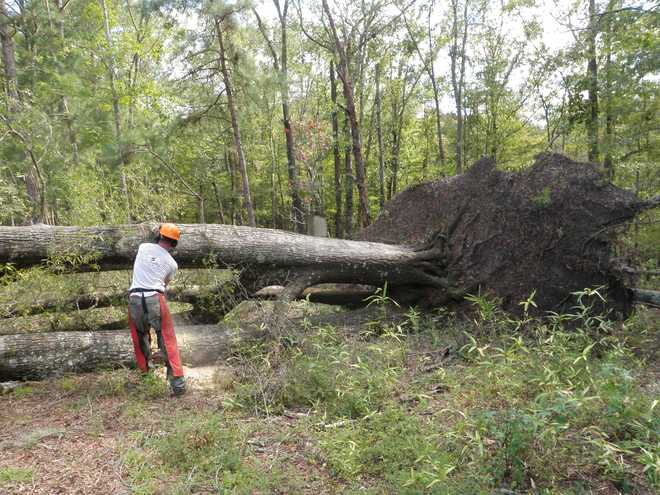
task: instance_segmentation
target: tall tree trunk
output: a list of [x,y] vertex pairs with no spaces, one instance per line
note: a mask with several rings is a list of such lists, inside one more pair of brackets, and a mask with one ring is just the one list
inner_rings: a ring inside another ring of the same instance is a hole
[[351,132],[353,153],[355,164],[355,179],[358,191],[359,201],[359,218],[361,227],[365,227],[371,223],[371,217],[369,209],[369,204],[367,188],[365,165],[363,160],[360,129],[355,106],[353,82],[349,70],[349,64],[348,55],[344,45],[338,36],[333,17],[327,2],[327,0],[322,0],[323,8],[327,16],[334,42],[336,52],[339,58],[338,74],[342,83],[343,91],[348,119],[350,124]]
[[379,204],[381,212],[384,208],[385,204],[385,176],[384,155],[381,119],[382,114],[380,84],[380,76],[381,68],[380,63],[377,63],[376,68],[376,118],[378,149],[379,177]]
[[277,218],[278,216],[277,193],[276,185],[277,169],[277,161],[275,145],[273,137],[272,125],[269,131],[269,140],[271,152],[271,169],[270,173],[271,201],[271,222],[272,228],[278,228]]
[[224,210],[217,183],[214,181],[212,184],[216,201],[216,203],[218,210],[217,218],[219,223],[224,224],[225,222]]
[[341,163],[339,145],[339,133],[337,97],[337,88],[336,83],[334,62],[330,60],[330,77],[331,89],[332,111],[331,118],[332,122],[333,144],[334,174],[335,210],[335,236],[341,239],[344,235],[342,220],[342,193],[341,188],[342,182]]
[[614,167],[612,155],[614,118],[612,108],[612,49],[612,35],[611,16],[610,12],[612,2],[610,2],[605,20],[606,24],[605,43],[606,56],[605,75],[605,112],[606,116],[605,129],[605,148],[604,165],[605,171],[610,182],[614,180]]
[[439,90],[434,67],[434,55],[432,30],[431,29],[432,23],[431,18],[435,2],[433,0],[427,9],[428,15],[427,40],[428,38],[428,57],[423,55],[413,31],[404,13],[403,17],[409,36],[429,78],[432,85],[434,99],[436,127],[438,151],[438,166],[440,170],[445,161],[442,131]]
[[256,226],[256,222],[250,189],[246,163],[242,146],[240,128],[239,128],[232,87],[228,69],[226,62],[226,53],[223,40],[221,21],[220,17],[215,17],[215,26],[220,49],[220,54],[221,70],[225,87],[230,115],[238,163],[242,179],[244,205],[247,212],[249,225],[253,227]]
[[106,5],[105,0],[99,0],[103,15],[104,23],[104,33],[110,54],[107,58],[107,66],[109,82],[111,91],[112,105],[114,118],[116,142],[120,172],[120,189],[124,197],[127,214],[127,219],[130,224],[132,220],[130,209],[130,201],[125,170],[128,160],[124,149],[122,132],[121,115],[119,104],[119,98],[115,83],[115,67],[113,49],[113,44],[110,29],[108,11]]
[[205,224],[206,222],[205,204],[204,199],[204,183],[202,180],[199,184],[199,191],[197,195],[198,207],[198,223]]
[[293,221],[295,231],[302,233],[306,232],[305,221],[305,215],[298,167],[296,163],[294,131],[291,125],[289,98],[288,67],[287,22],[289,0],[285,0],[282,7],[279,0],[272,0],[276,8],[280,25],[280,53],[279,57],[264,25],[257,11],[253,9],[258,25],[271,53],[274,68],[279,77],[279,88],[282,104],[283,126],[285,136],[287,156],[287,167],[289,182],[289,187],[292,199],[291,208],[291,217]]
[[13,34],[11,33],[9,17],[5,4],[5,0],[0,0],[0,40],[2,51],[2,58],[5,80],[5,90],[8,97],[8,103],[11,111],[16,108],[19,98],[16,66],[14,53]]
[[[67,96],[63,94],[60,101],[61,111],[66,126],[70,144],[71,145],[72,159],[74,164],[79,164],[79,157],[77,137],[73,124],[73,120],[69,108]],[[63,14],[65,5],[62,0],[56,0],[56,4],[59,14],[59,35],[61,44],[59,49],[64,50],[66,45],[64,25],[65,25]]]
[[353,235],[353,175],[351,159],[351,144],[349,120],[348,115],[345,114],[344,124],[343,128],[344,132],[344,159],[345,163],[344,174],[345,198],[344,232],[346,238],[350,239]]
[[289,104],[288,67],[287,30],[287,15],[289,3],[288,0],[284,1],[283,11],[280,11],[279,0],[274,0],[280,18],[281,38],[281,63],[280,90],[282,101],[283,122],[286,139],[287,159],[289,180],[291,184],[293,219],[296,231],[303,234],[306,230],[305,223],[305,216],[299,177],[299,173],[295,158],[295,151],[294,134],[291,124]]
[[598,32],[598,24],[599,22],[596,11],[595,0],[589,0],[589,26],[587,34],[588,38],[587,42],[588,58],[587,70],[588,74],[589,86],[588,96],[589,102],[589,108],[587,122],[588,146],[588,160],[591,162],[597,162],[599,158],[598,127],[598,70],[596,48],[596,39]]
[[[462,28],[459,52],[459,25],[458,0],[451,0],[452,12],[452,46],[450,51],[451,65],[451,75],[456,111],[456,138],[455,149],[456,173],[461,174],[463,170],[463,99],[465,64],[465,51],[468,33],[468,5],[470,0],[464,0],[464,5],[462,17]],[[460,66],[458,65],[460,57]]]
[[224,159],[227,172],[229,178],[230,186],[230,221],[234,226],[237,222],[236,194],[235,181],[235,170],[233,162],[231,158],[232,156],[227,148],[225,148]]

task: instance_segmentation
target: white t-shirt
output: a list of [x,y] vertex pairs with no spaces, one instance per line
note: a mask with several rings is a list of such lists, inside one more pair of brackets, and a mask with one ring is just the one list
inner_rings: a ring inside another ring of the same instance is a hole
[[[165,279],[173,279],[178,269],[178,265],[169,252],[157,244],[151,243],[142,243],[139,247],[137,255],[134,262],[132,282],[129,290],[134,288],[151,289],[165,292]],[[135,293],[130,295],[139,295],[149,296],[157,293],[155,292],[147,292],[143,293]]]

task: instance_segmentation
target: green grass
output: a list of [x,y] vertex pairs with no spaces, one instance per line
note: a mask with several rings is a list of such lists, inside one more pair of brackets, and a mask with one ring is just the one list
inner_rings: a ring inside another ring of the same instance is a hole
[[[234,399],[250,414],[275,413],[294,408],[308,411],[321,427],[313,435],[332,477],[350,490],[367,486],[376,493],[489,493],[501,488],[523,492],[543,488],[538,493],[586,493],[604,485],[625,493],[649,493],[660,488],[660,410],[657,394],[645,387],[649,343],[658,342],[657,322],[642,311],[622,325],[591,314],[589,301],[598,296],[597,291],[586,291],[573,314],[540,319],[513,319],[500,311],[496,303],[475,296],[476,320],[470,324],[449,317],[439,321],[416,321],[397,329],[380,328],[380,334],[347,337],[327,328],[311,329],[295,347],[259,349],[249,357],[249,372],[244,371]],[[429,372],[420,356],[431,356],[448,346],[452,354],[445,366],[432,366]]]
[[240,429],[232,420],[217,414],[203,413],[196,415],[181,415],[161,424],[158,432],[151,434],[137,433],[132,444],[125,452],[122,461],[129,474],[132,493],[141,494],[169,493],[176,494],[209,493],[272,493],[276,488],[291,494],[300,490],[299,481],[294,473],[286,473],[286,466],[264,466],[250,455],[247,432]]
[[[298,418],[267,441],[298,450],[318,479],[338,493],[409,494],[490,494],[508,490],[518,493],[559,494],[619,493],[650,494],[660,489],[660,407],[657,384],[657,343],[660,337],[657,316],[642,309],[622,324],[590,314],[588,300],[598,295],[593,290],[571,315],[515,319],[502,313],[495,302],[476,296],[474,322],[446,314],[425,316],[411,310],[408,322],[394,327],[375,325],[363,334],[346,334],[329,327],[308,328],[303,335],[254,346],[236,347],[232,362],[233,387],[224,387],[218,403],[224,412],[202,411],[165,420],[149,432],[138,432],[124,451],[124,464],[133,493],[236,493],[305,492],[301,472],[279,457],[257,456],[250,443],[256,431],[269,423],[269,416],[284,413]],[[142,407],[126,412],[140,418]]]
[[13,390],[12,392],[14,397],[17,398],[23,398],[31,396],[35,393],[35,389],[33,387],[25,385],[26,386],[20,386]]
[[32,481],[34,475],[32,469],[22,468],[4,467],[0,469],[0,486],[5,485],[17,483],[28,483]]

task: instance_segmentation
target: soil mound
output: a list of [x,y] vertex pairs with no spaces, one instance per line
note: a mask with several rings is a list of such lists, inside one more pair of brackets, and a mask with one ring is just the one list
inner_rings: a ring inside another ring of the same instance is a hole
[[437,247],[441,253],[438,269],[447,273],[452,286],[472,293],[489,292],[500,298],[505,308],[513,311],[536,290],[535,301],[541,311],[566,311],[573,303],[569,293],[606,285],[607,306],[624,316],[631,308],[631,295],[614,263],[612,252],[612,227],[632,219],[641,207],[634,194],[616,187],[604,179],[597,165],[576,162],[558,154],[540,154],[531,168],[515,173],[498,170],[491,159],[481,159],[463,175],[409,187],[391,200],[374,223],[359,234],[358,239],[388,243],[412,245],[419,248]]

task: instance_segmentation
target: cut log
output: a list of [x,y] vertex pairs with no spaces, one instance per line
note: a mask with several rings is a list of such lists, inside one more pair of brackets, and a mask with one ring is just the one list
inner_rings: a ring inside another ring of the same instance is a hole
[[[286,324],[286,332],[290,335],[298,334],[310,325],[332,325],[343,331],[359,330],[364,325],[371,325],[376,318],[391,318],[383,307],[347,311],[334,306],[301,302],[287,303],[264,301],[245,301],[235,308],[226,318],[225,322],[217,325],[200,325],[176,326],[175,331],[183,363],[187,366],[205,366],[228,357],[239,341],[246,343],[265,340],[281,334],[281,329],[276,329],[272,319],[274,304],[279,304]],[[129,330],[115,330],[99,332],[57,332],[0,336],[0,381],[15,380],[40,379],[69,372],[84,372],[104,368],[135,367],[134,354]],[[404,314],[392,313],[391,320],[402,321]]]
[[[19,379],[39,379],[64,373],[90,371],[102,368],[135,367],[134,353],[129,330],[116,330],[99,332],[57,332],[0,336],[0,381]],[[176,328],[176,333],[183,363],[190,366],[199,366],[215,362],[229,347],[233,337],[237,335],[237,331],[231,328],[212,325],[197,325]]]

